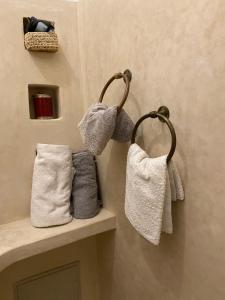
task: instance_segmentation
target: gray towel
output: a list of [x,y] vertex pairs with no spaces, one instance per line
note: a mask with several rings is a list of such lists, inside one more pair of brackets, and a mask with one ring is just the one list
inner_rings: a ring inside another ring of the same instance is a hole
[[117,117],[116,121],[116,125],[112,138],[113,139],[119,142],[128,142],[131,140],[132,134],[134,127],[134,123],[124,109],[123,108]]
[[74,217],[78,219],[84,219],[91,218],[97,215],[99,211],[100,207],[100,203],[98,197],[98,190],[96,173],[96,169],[94,157],[89,151],[80,151],[82,152],[73,153],[73,164],[75,168],[76,172],[74,177],[72,189],[72,196],[74,213]]
[[81,135],[83,142],[87,148],[92,154],[96,155],[100,155],[106,146],[108,142],[111,138],[120,142],[128,142],[131,138],[132,133],[134,125],[127,113],[123,109],[118,116],[117,113],[117,106],[108,107],[108,106],[102,103],[96,103],[90,107],[78,125]]
[[90,107],[78,125],[81,135],[83,142],[87,148],[92,154],[96,155],[100,155],[106,146],[108,142],[111,138],[115,129],[117,111],[117,107],[115,106],[109,108],[104,104],[100,103],[96,103]]
[[34,227],[46,227],[64,224],[70,222],[72,219],[69,209],[73,175],[72,158],[71,152],[68,145],[55,145],[37,144],[37,155],[34,164],[32,189],[31,210],[31,222]]

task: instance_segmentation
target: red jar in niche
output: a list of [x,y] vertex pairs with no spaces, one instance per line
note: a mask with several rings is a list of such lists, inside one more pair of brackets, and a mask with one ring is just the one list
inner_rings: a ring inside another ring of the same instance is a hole
[[53,105],[52,98],[50,95],[44,94],[35,94],[33,97],[34,108],[35,116],[36,119],[52,119],[53,117]]

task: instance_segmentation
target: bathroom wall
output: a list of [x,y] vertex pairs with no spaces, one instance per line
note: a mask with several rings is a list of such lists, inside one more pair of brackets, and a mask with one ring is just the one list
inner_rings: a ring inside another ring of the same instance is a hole
[[[81,145],[80,137],[76,125],[82,114],[83,108],[80,89],[80,66],[77,24],[77,5],[76,1],[53,0],[44,1],[40,0],[0,0],[0,38],[1,42],[0,61],[0,110],[1,114],[0,123],[0,224],[9,222],[29,216],[33,164],[35,156],[36,143],[68,144],[74,149],[80,149]],[[81,279],[81,293],[84,300],[96,300],[98,296],[97,272],[96,267],[96,244],[95,237],[16,263],[0,273],[0,300],[15,300],[13,290],[15,282],[60,266],[76,261],[80,261]],[[31,53],[24,49],[22,22],[23,16],[32,16],[55,21],[56,30],[59,39],[60,47],[58,53]],[[60,118],[55,120],[30,120],[29,113],[28,84],[40,84],[59,85],[60,107]],[[49,292],[46,288],[46,299],[48,298]]]
[[[30,297],[25,299],[40,299],[33,291],[35,287],[35,281],[33,278],[34,275],[40,278],[45,276],[47,272],[61,268],[62,266],[66,268],[68,264],[79,262],[79,268],[78,277],[80,277],[79,289],[82,300],[98,300],[98,286],[97,269],[96,250],[95,243],[96,243],[95,236],[87,239],[35,256],[16,263],[9,267],[7,269],[0,273],[0,300],[16,300],[19,298],[15,297],[15,288],[18,283],[20,284],[21,280],[28,280],[30,284],[33,281],[33,289],[30,289]],[[65,295],[64,294],[65,299],[74,299],[74,292],[77,288],[76,283],[76,278],[72,278],[68,275],[64,276],[60,285],[55,286],[55,290],[59,288],[64,290]],[[49,284],[49,279],[52,280],[58,278],[53,275],[48,279],[45,277],[41,284],[36,282],[37,293],[44,293],[44,299],[52,300],[52,290]],[[68,286],[67,281],[69,282],[74,281],[74,287]],[[19,300],[24,300],[20,296]],[[67,288],[69,292],[65,292]]]
[[[206,0],[177,0],[171,1],[161,0],[139,1],[111,0],[99,1],[84,0],[79,2],[78,16],[81,47],[84,100],[86,107],[97,100],[106,81],[114,73],[129,68],[133,74],[130,94],[125,107],[135,122],[142,115],[163,105],[167,105],[171,113],[171,118],[176,130],[178,142],[175,159],[180,169],[185,189],[186,198],[184,203],[179,202],[173,205],[173,213],[174,231],[173,235],[163,235],[159,247],[153,246],[137,234],[124,216],[124,201],[126,158],[128,145],[110,142],[100,158],[101,181],[105,206],[117,214],[118,228],[115,235],[104,234],[98,239],[101,292],[101,300],[116,300],[180,300],[221,300],[225,298],[225,241],[224,237],[225,185],[224,153],[225,149],[224,131],[225,91],[224,79],[225,75],[225,3],[221,0],[210,1]],[[148,120],[140,127],[139,134],[144,137],[139,141],[149,154],[154,156],[166,153],[170,147],[168,129],[156,120]],[[109,104],[119,103],[124,83],[120,82],[112,86],[104,101]]]
[[[36,143],[68,144],[74,149],[80,148],[80,138],[76,125],[82,114],[82,108],[79,78],[80,68],[76,7],[77,3],[66,1],[48,1],[0,0],[0,37],[1,41],[0,88],[1,99],[0,104],[1,117],[0,122],[0,171],[0,224],[23,218],[29,215],[31,189],[33,163],[35,155]],[[33,16],[54,21],[60,44],[60,50],[56,53],[33,53],[25,51],[22,20],[23,16]],[[60,118],[53,120],[31,120],[29,115],[28,84],[47,84],[59,86],[60,108]]]

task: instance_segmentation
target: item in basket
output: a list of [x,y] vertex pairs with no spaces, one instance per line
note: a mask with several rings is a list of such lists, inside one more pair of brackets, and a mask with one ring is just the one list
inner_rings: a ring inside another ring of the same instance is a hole
[[31,32],[50,32],[54,31],[54,23],[50,21],[39,19],[36,18],[32,16],[33,17],[30,17],[24,18],[24,33]]

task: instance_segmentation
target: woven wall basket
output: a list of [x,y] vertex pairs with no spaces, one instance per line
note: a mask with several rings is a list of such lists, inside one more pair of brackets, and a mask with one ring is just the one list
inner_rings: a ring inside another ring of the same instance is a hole
[[56,52],[58,49],[58,41],[57,34],[53,32],[29,32],[25,34],[24,38],[25,48],[30,51],[37,51],[52,52]]

